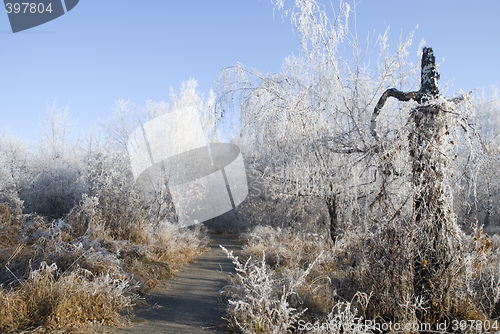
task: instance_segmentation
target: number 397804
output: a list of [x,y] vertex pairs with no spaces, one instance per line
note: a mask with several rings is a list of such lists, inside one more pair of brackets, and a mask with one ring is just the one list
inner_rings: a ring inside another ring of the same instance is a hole
[[27,3],[7,3],[5,4],[7,13],[9,14],[14,13],[16,14],[21,13],[26,14],[30,13],[33,14],[40,13],[40,14],[45,12],[52,13],[51,3],[50,3],[46,6],[42,3],[31,3],[25,2]]

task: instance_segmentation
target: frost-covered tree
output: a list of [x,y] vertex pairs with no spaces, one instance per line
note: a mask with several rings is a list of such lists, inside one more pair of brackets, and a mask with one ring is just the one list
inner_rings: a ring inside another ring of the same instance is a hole
[[113,109],[113,116],[108,120],[102,123],[102,126],[107,138],[106,142],[108,148],[124,152],[127,152],[127,142],[130,134],[134,129],[135,124],[134,119],[134,113],[133,106],[130,101],[127,101],[123,99],[120,99],[115,102],[115,106]]
[[18,210],[22,209],[22,202],[19,197],[22,188],[25,186],[29,179],[28,170],[29,159],[28,150],[22,142],[3,133],[0,137],[0,203],[8,206],[13,209]]
[[215,94],[211,89],[206,99],[196,89],[198,85],[197,81],[193,79],[189,79],[181,84],[181,88],[179,93],[170,88],[170,101],[168,109],[171,110],[178,109],[191,106],[198,110],[199,119],[207,142],[218,140],[219,136],[216,126],[217,119],[216,119],[214,111],[215,99]]
[[[182,83],[180,90],[170,89],[170,101],[146,101],[144,106],[138,105],[122,100],[117,101],[112,118],[103,124],[107,137],[108,149],[118,156],[120,151],[128,161],[128,139],[133,131],[140,128],[146,123],[172,111],[187,107],[194,107],[198,112],[207,143],[218,138],[218,133],[214,126],[216,122],[213,111],[215,95],[211,90],[206,100],[197,89],[197,82],[193,78]],[[175,220],[175,213],[171,196],[168,189],[168,181],[166,173],[162,170],[158,170],[157,173],[145,173],[137,182],[137,191],[141,193],[144,201],[153,218],[153,223],[157,224],[164,219],[171,221]],[[164,131],[169,131],[167,126]],[[189,118],[184,121],[189,122]]]
[[56,101],[51,105],[47,105],[45,117],[42,122],[42,137],[40,149],[52,155],[62,155],[71,145],[71,139],[75,124],[69,117],[69,106],[66,106],[62,109],[58,107]]
[[[221,119],[232,116],[238,129],[234,140],[241,146],[253,175],[266,181],[266,186],[274,197],[315,198],[322,201],[329,216],[331,237],[335,240],[340,229],[340,221],[347,223],[356,221],[355,216],[364,211],[365,216],[370,215],[371,205],[377,197],[389,197],[379,191],[382,183],[393,182],[383,185],[384,192],[405,192],[399,179],[384,178],[384,173],[402,174],[407,167],[398,156],[397,143],[404,135],[401,131],[411,107],[399,104],[391,104],[379,123],[381,142],[376,142],[370,133],[370,118],[375,102],[388,86],[411,90],[415,87],[418,68],[409,60],[411,37],[400,40],[393,49],[387,32],[379,38],[380,53],[375,67],[364,66],[374,57],[368,52],[369,46],[349,32],[348,19],[352,9],[343,2],[333,20],[328,17],[323,6],[312,0],[298,0],[287,7],[288,2],[276,1],[276,8],[282,11],[284,17],[290,17],[293,25],[297,28],[300,40],[299,54],[285,59],[281,73],[263,74],[239,65],[222,71],[218,82],[219,102],[216,110]],[[389,159],[390,170],[379,170],[379,159]],[[401,204],[394,195],[393,202],[386,203],[394,213]],[[380,155],[381,147],[389,154]]]
[[36,151],[30,153],[30,161],[27,171],[29,175],[29,181],[24,184],[20,193],[21,198],[24,202],[24,211],[28,213],[35,213],[52,218],[60,218],[69,211],[80,199],[84,190],[80,179],[81,163],[81,156],[75,138],[73,123],[69,117],[69,107],[65,107],[62,111],[55,103],[47,108],[47,115],[42,124],[43,130],[42,139]]

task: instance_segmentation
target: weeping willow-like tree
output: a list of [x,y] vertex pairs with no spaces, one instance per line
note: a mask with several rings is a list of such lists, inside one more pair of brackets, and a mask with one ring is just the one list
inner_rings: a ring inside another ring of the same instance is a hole
[[[324,7],[315,1],[299,0],[290,5],[284,1],[276,1],[276,8],[292,21],[300,38],[299,53],[285,58],[281,73],[263,74],[239,64],[221,71],[217,89],[219,98],[216,110],[221,121],[231,118],[236,126],[235,139],[245,154],[251,174],[266,184],[266,188],[274,198],[289,199],[309,198],[323,203],[322,207],[329,218],[329,235],[335,241],[345,226],[358,220],[360,213],[378,215],[371,205],[379,195],[381,182],[386,192],[404,192],[407,186],[401,180],[384,178],[378,162],[382,146],[387,147],[400,133],[412,106],[391,104],[378,121],[382,140],[377,142],[370,134],[370,121],[374,103],[388,86],[410,90],[414,88],[418,69],[410,60],[411,35],[407,40],[401,39],[393,49],[387,32],[379,38],[380,53],[374,67],[364,66],[376,57],[368,52],[367,41],[361,41],[349,31],[349,17],[353,12],[348,4],[342,2],[333,19],[328,18]],[[398,159],[399,152],[395,149],[390,156],[397,174],[403,174],[408,167]],[[392,196],[389,204],[394,212],[401,205],[397,196]]]

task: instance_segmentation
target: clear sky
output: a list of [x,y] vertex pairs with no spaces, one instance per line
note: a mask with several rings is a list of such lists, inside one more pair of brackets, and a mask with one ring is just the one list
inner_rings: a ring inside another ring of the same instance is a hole
[[[273,15],[272,0],[81,0],[79,4],[70,12],[52,21],[24,32],[12,34],[6,12],[0,15],[0,129],[7,130],[18,138],[34,143],[40,136],[39,124],[47,105],[56,101],[60,107],[70,104],[70,118],[77,119],[81,134],[98,125],[99,121],[110,118],[115,100],[122,98],[143,105],[148,98],[155,101],[168,100],[169,87],[179,90],[182,81],[193,78],[198,81],[200,91],[206,96],[218,71],[239,62],[265,73],[279,71],[283,59],[297,50],[297,39],[288,20],[283,23],[279,14]],[[396,41],[401,33],[405,36],[419,24],[413,46],[413,61],[417,63],[416,49],[422,37],[434,50],[437,60],[444,58],[445,62],[440,67],[441,83],[453,81],[452,91],[468,91],[477,87],[489,89],[491,85],[499,85],[500,69],[500,1],[426,0],[359,0],[357,7],[358,35],[364,35],[369,31],[378,35],[390,24],[392,38]],[[333,1],[334,7],[338,7],[338,1]],[[320,1],[330,6],[329,1]]]

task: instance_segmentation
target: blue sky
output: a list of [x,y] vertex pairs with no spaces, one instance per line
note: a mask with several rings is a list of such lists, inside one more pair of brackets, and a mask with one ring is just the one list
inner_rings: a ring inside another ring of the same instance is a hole
[[[0,128],[30,143],[35,143],[40,137],[39,124],[45,113],[46,106],[56,101],[59,106],[70,105],[70,117],[78,121],[78,130],[82,135],[103,120],[110,119],[115,100],[122,98],[142,105],[149,99],[156,101],[167,100],[170,87],[178,90],[182,81],[193,78],[198,81],[200,91],[206,96],[218,71],[239,62],[265,73],[279,71],[283,59],[297,50],[297,39],[288,20],[283,23],[279,14],[273,15],[273,5],[270,0],[135,0],[82,0],[73,10],[57,19],[24,32],[13,34],[6,14],[0,14]],[[416,49],[421,39],[434,48],[436,59],[446,59],[440,67],[441,83],[453,81],[452,91],[468,91],[477,87],[489,89],[491,85],[499,85],[500,71],[499,59],[500,55],[500,1],[434,1],[360,0],[357,6],[357,22],[358,34],[363,36],[369,31],[378,35],[389,25],[392,39],[397,40],[401,33],[405,36],[419,25],[413,44],[413,61],[417,63]],[[338,1],[333,1],[334,7],[338,7]],[[329,1],[321,1],[330,7]]]

